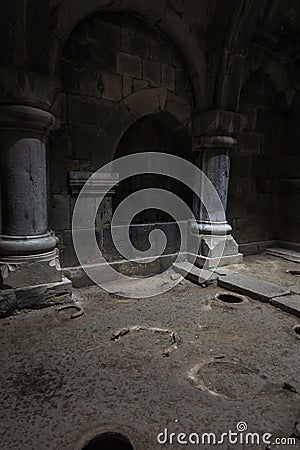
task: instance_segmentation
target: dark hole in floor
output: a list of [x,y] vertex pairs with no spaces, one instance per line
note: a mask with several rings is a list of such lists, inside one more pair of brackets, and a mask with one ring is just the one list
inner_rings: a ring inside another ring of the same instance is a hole
[[298,275],[299,277],[300,273],[300,270],[288,270],[287,272],[291,275]]
[[82,450],[134,450],[128,438],[119,434],[113,433],[104,433],[95,437],[91,440],[84,446]]
[[240,297],[236,295],[232,294],[217,294],[217,299],[223,302],[228,303],[242,303],[243,301],[244,300]]
[[295,333],[300,337],[300,326],[295,326],[294,329]]

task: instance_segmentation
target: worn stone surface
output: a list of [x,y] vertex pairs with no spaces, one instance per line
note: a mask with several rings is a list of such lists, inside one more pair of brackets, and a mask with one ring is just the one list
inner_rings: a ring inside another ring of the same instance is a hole
[[120,73],[125,73],[132,76],[139,78],[142,78],[142,62],[139,56],[123,53],[119,53],[117,56],[117,72]]
[[61,281],[62,274],[57,266],[59,266],[59,260],[58,255],[54,255],[53,258],[47,261],[36,261],[28,260],[27,262],[16,264],[0,264],[1,270],[0,278],[2,286],[6,289],[9,288],[17,288],[47,283]]
[[72,300],[72,282],[65,277],[63,277],[62,281],[46,284],[37,284],[22,288],[0,290],[0,317],[5,317],[25,309],[37,309],[46,308],[51,306],[70,303]]
[[270,301],[272,298],[280,296],[289,294],[290,290],[279,285],[274,284],[241,274],[232,274],[219,278],[218,284],[222,287],[247,295],[262,301]]
[[[70,450],[83,448],[83,440],[105,430],[119,431],[130,437],[136,450],[157,450],[156,436],[167,427],[172,432],[215,432],[220,434],[236,427],[241,418],[247,423],[249,432],[270,433],[274,436],[286,437],[291,435],[299,414],[299,395],[283,388],[283,383],[297,381],[300,367],[298,357],[299,342],[290,331],[296,320],[279,310],[250,300],[247,304],[233,307],[214,300],[215,293],[223,292],[221,288],[210,287],[203,289],[186,281],[166,294],[150,299],[125,299],[120,296],[99,291],[98,286],[75,291],[76,303],[83,307],[85,313],[80,319],[70,320],[71,310],[57,312],[57,307],[25,314],[0,321],[1,357],[1,383],[4,388],[1,402],[2,432],[2,447],[11,450],[25,447]],[[199,371],[199,377],[203,373],[212,391],[221,384],[222,391],[232,389],[232,398],[227,399],[204,391],[199,383],[192,381],[189,377],[191,370],[211,362],[222,361],[222,355],[225,359],[247,368],[242,384],[231,375],[230,368],[223,364],[217,374]],[[148,330],[152,327],[174,331],[181,339],[175,351],[165,358],[163,354],[172,343],[169,335]],[[132,330],[116,341],[110,340],[115,332],[124,329]],[[56,433],[48,431],[49,420]],[[134,326],[141,327],[140,331],[133,331]],[[234,398],[234,392],[239,392],[239,398]],[[253,385],[253,379],[260,381]]]
[[286,296],[271,298],[270,303],[278,308],[279,308],[296,316],[300,317],[300,295],[286,295]]
[[300,252],[294,250],[282,248],[274,247],[272,248],[268,248],[266,251],[266,253],[271,255],[280,257],[287,260],[298,263],[300,263]]
[[179,263],[174,263],[172,267],[185,278],[199,284],[209,284],[217,280],[217,275],[211,271],[204,269],[198,267],[187,261]]

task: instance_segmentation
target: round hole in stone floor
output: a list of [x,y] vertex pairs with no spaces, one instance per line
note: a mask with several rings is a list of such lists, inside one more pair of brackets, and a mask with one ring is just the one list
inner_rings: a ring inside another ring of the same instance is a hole
[[243,297],[235,294],[216,294],[215,298],[220,301],[225,303],[234,304],[238,304],[243,303],[247,300]]
[[268,385],[267,381],[257,373],[251,369],[235,361],[219,360],[206,363],[195,370],[192,378],[190,378],[195,386],[200,390],[208,392],[212,395],[219,396],[236,400],[251,398],[255,397],[265,390]]
[[293,329],[297,336],[300,338],[300,325],[296,325]]
[[287,270],[287,273],[291,274],[289,275],[294,275],[299,276],[300,274],[300,270]]
[[111,432],[106,432],[94,437],[87,443],[85,445],[82,450],[134,450],[133,446],[128,438],[120,434]]

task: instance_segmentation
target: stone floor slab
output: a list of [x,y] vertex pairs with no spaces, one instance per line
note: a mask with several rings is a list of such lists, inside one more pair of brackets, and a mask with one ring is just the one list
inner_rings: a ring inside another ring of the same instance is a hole
[[174,263],[172,268],[186,278],[192,281],[200,284],[209,283],[210,283],[217,280],[218,276],[218,275],[213,272],[209,270],[203,269],[197,267],[191,263],[186,261],[187,262],[178,263]]
[[267,282],[241,274],[230,274],[232,275],[223,276],[218,279],[219,286],[223,287],[230,290],[243,294],[262,301],[268,302],[272,298],[281,296],[289,294],[290,290],[275,284]]
[[291,261],[300,263],[300,253],[295,250],[287,249],[283,248],[276,247],[272,248],[266,249],[266,253],[273,256],[281,257],[284,259]]
[[283,310],[299,317],[300,317],[300,295],[288,295],[286,296],[276,297],[270,300],[270,303],[275,306]]

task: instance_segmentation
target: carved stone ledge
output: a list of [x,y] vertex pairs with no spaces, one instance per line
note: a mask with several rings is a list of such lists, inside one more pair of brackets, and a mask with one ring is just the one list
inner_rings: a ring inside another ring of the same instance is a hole
[[114,187],[116,186],[119,179],[119,175],[112,173],[99,173],[91,179],[93,172],[83,171],[70,171],[69,174],[69,184],[71,191],[72,196],[77,196],[87,181],[90,180],[89,185],[88,194],[97,196],[106,193],[109,188],[109,195],[116,193]]

